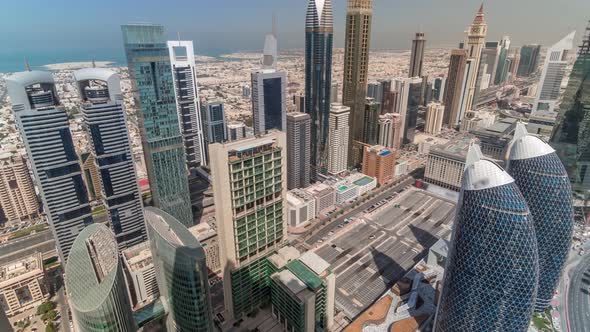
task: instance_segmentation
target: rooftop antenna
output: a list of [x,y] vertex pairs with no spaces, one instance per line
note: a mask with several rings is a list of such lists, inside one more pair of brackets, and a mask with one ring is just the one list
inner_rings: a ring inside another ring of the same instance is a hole
[[31,71],[32,71],[29,63],[26,57],[24,57],[25,70],[30,72]]
[[178,40],[178,44],[180,47],[181,43],[181,36],[179,31],[177,32]]
[[276,12],[273,11],[272,18],[272,35],[276,37],[275,38],[277,37],[277,19]]
[[91,61],[92,65],[92,68],[96,68],[95,58],[93,57]]

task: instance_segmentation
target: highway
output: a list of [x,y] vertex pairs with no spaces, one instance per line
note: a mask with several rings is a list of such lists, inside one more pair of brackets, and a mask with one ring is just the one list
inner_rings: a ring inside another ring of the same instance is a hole
[[45,230],[38,233],[21,238],[10,241],[4,244],[0,245],[0,263],[8,262],[14,259],[39,251],[44,253],[55,249],[55,241],[50,230]]
[[569,286],[567,301],[567,312],[570,332],[590,332],[590,254],[582,258],[576,269],[572,271],[571,280]]

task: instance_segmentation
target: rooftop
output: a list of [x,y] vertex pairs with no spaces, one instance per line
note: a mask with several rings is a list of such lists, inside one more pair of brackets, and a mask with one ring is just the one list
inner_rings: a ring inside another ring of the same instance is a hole
[[430,153],[442,154],[448,157],[457,158],[463,160],[467,157],[467,155],[470,145],[474,142],[474,138],[468,135],[462,135],[450,140],[447,144],[439,145],[435,146],[430,149]]
[[371,177],[367,176],[365,176],[353,182],[353,184],[358,185],[356,186],[361,186],[361,187],[371,183],[371,182],[375,181],[375,179]]

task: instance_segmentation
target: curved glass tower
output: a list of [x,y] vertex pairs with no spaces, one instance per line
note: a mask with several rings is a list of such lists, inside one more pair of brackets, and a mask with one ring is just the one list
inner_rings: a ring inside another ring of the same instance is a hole
[[497,165],[487,160],[483,160],[479,146],[472,146],[468,154],[466,166],[449,255],[446,268],[442,296],[438,310],[435,331],[440,332],[477,331],[517,332],[527,331],[533,311],[538,279],[538,264],[537,245],[533,223],[526,201],[511,177]]
[[510,154],[508,165],[508,171],[515,181],[528,203],[533,218],[538,245],[539,259],[539,279],[538,292],[535,311],[541,312],[549,306],[566,261],[573,234],[574,222],[571,185],[565,168],[553,149],[537,137],[529,136],[524,124],[518,123]]
[[191,331],[196,332],[213,330],[212,319],[205,253],[197,239],[190,233],[188,229],[172,216],[157,208],[147,207],[145,212],[149,241],[156,272],[156,278],[161,295],[169,309],[167,324],[168,331]]
[[109,228],[101,224],[91,224],[80,232],[72,246],[65,269],[65,282],[69,297],[69,302],[77,332],[133,332],[137,330],[133,317],[122,268],[119,258],[119,254],[115,237]]
[[305,76],[306,112],[312,117],[311,142],[311,156],[312,178],[319,172],[326,173],[327,161],[328,129],[329,123],[331,83],[333,37],[333,17],[331,0],[309,0],[306,18],[306,25]]

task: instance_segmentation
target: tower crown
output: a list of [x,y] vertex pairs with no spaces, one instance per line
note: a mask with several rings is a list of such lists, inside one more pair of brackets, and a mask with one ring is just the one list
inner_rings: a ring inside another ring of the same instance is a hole
[[482,3],[474,19],[473,23],[474,25],[479,24],[485,24],[484,5],[483,3]]

